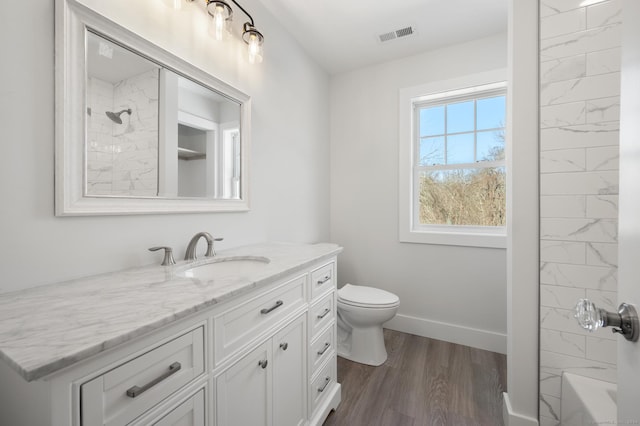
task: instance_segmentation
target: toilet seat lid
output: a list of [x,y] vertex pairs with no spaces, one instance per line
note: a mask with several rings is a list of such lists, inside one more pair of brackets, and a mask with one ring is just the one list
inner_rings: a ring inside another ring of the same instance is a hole
[[338,290],[338,300],[351,305],[360,306],[368,306],[383,307],[397,305],[399,304],[399,299],[397,295],[381,289],[370,287],[345,284],[345,286]]

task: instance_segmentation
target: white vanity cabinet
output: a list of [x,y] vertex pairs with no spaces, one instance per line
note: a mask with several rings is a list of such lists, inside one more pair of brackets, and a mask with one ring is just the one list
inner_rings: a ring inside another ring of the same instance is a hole
[[221,374],[216,379],[216,416],[218,425],[253,425],[257,426],[286,425],[296,426],[305,424],[307,416],[306,391],[306,354],[307,350],[306,331],[306,319],[304,313],[267,341],[259,346]]
[[[179,426],[319,426],[340,401],[340,388],[336,375],[336,255],[340,250],[332,245],[324,256],[296,262],[300,265],[279,271],[242,291],[175,320],[171,319],[134,338],[121,337],[123,343],[108,346],[91,356],[78,356],[77,360],[29,382],[26,371],[16,374],[8,363],[0,360],[0,425],[23,426]],[[184,283],[169,281],[166,288],[175,286],[177,292]],[[167,297],[180,297],[179,293]]]

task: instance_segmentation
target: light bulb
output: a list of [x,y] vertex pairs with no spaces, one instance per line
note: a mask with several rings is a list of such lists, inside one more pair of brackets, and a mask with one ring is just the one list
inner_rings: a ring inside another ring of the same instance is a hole
[[215,30],[215,39],[219,41],[223,39],[223,34],[225,27],[225,22],[226,20],[224,15],[225,11],[223,6],[218,4],[215,7],[213,18]]
[[248,45],[249,63],[253,64],[257,62],[258,63],[262,63],[262,50],[261,41],[257,34],[251,33],[249,36]]

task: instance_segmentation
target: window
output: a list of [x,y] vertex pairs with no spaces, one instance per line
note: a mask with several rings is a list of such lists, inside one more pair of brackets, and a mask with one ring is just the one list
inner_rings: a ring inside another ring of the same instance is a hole
[[505,127],[506,103],[506,82],[467,85],[458,90],[453,81],[437,86],[401,90],[400,171],[400,241],[495,247],[505,247],[506,209]]

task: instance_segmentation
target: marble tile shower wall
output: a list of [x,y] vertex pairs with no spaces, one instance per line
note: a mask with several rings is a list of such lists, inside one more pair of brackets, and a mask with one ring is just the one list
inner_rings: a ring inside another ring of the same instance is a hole
[[[88,134],[89,144],[87,152],[87,176],[88,192],[93,195],[126,195],[149,196],[157,195],[158,157],[158,107],[159,77],[158,70],[152,70],[113,84],[94,78],[90,82],[91,87],[89,103],[92,110]],[[106,111],[117,112],[131,108],[131,115],[124,113],[120,116],[122,124],[113,123],[106,115]]]
[[561,373],[565,371],[616,382],[616,338],[607,329],[592,333],[581,330],[573,316],[573,308],[578,298],[588,297],[601,307],[614,311],[616,305],[617,275],[617,233],[621,12],[621,0],[609,0],[586,6],[584,0],[540,0],[540,259],[540,425],[559,425],[561,385]]

